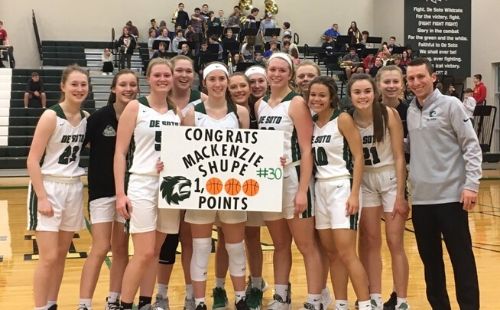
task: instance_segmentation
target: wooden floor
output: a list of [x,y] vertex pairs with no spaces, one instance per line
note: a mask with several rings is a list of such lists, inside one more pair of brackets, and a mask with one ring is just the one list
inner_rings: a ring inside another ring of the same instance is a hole
[[[15,189],[0,189],[0,309],[33,309],[32,290],[32,277],[36,260],[26,260],[33,252],[33,241],[26,238],[26,187]],[[482,309],[500,309],[499,293],[500,263],[500,180],[482,181],[478,207],[471,213],[470,222],[474,249],[479,275]],[[407,230],[405,240],[410,266],[409,301],[413,309],[429,309],[425,296],[425,284],[423,278],[423,268],[417,252],[411,221],[406,224]],[[85,259],[79,258],[67,259],[66,269],[59,300],[59,309],[76,309],[78,299],[80,272]],[[300,254],[294,248],[294,261],[292,273],[293,297],[293,309],[299,309],[306,296],[305,273]],[[171,309],[182,309],[184,294],[184,285],[180,264],[176,264],[169,288],[169,292]],[[94,298],[94,309],[103,309],[103,302],[106,296],[109,277],[108,267],[104,264],[101,271],[101,275]],[[384,245],[383,252],[384,269],[383,278],[383,297],[387,297],[391,289],[390,259],[387,249]],[[80,256],[78,252],[88,252],[90,243],[88,231],[82,231],[79,238],[74,240],[75,252],[72,256]],[[264,277],[268,282],[272,282],[272,251],[268,250],[264,252]],[[455,298],[452,273],[448,257],[445,257],[448,275],[449,293],[452,300],[453,309],[458,309]],[[208,287],[213,287],[213,254],[211,257]],[[267,230],[263,229],[263,243],[270,244],[270,239]],[[272,293],[269,289],[265,294],[265,304],[271,298]],[[353,310],[355,297],[351,289],[350,302]],[[233,297],[228,280],[228,296]]]

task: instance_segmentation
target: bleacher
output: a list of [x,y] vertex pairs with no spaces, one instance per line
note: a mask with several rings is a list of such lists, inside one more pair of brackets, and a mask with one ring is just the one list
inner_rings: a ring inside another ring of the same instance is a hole
[[[41,104],[35,99],[30,100],[28,109],[24,108],[23,98],[27,82],[33,71],[37,71],[40,75],[41,79],[44,83],[44,87],[47,98],[47,108],[58,103],[60,96],[60,79],[62,70],[54,69],[37,70],[25,69],[4,69],[0,71],[4,77],[8,71],[12,73],[9,94],[8,106],[6,108],[5,99],[2,99],[2,104],[0,108],[0,132],[1,136],[0,153],[0,169],[22,169],[26,168],[26,161],[36,124],[44,109],[41,108]],[[93,93],[91,90],[83,106],[84,109],[91,113],[95,110],[95,102]],[[85,158],[82,164],[87,163]]]

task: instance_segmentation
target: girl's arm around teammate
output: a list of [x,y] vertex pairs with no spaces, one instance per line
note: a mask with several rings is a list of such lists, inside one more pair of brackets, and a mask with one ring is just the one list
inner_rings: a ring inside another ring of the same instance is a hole
[[116,144],[114,158],[114,173],[116,197],[116,208],[118,213],[127,219],[130,218],[130,212],[132,207],[130,201],[125,193],[125,175],[127,166],[126,159],[130,144],[131,139],[135,128],[139,107],[138,101],[134,100],[126,106],[120,118],[118,125]]
[[347,215],[351,215],[356,214],[359,210],[359,204],[360,188],[363,174],[364,164],[363,153],[360,133],[351,115],[344,112],[339,115],[339,119],[338,126],[341,133],[347,141],[351,153],[353,157],[352,186],[350,195],[346,207],[346,211]]
[[312,149],[311,142],[312,144],[313,124],[311,114],[304,100],[301,96],[295,96],[290,103],[289,114],[294,124],[297,133],[297,137],[301,155],[300,164],[300,173],[299,188],[295,198],[295,214],[299,214],[305,211],[308,203],[307,196],[308,189],[312,175],[313,165]]
[[392,215],[393,219],[398,214],[406,218],[408,215],[409,210],[408,203],[405,197],[406,169],[406,164],[404,152],[404,142],[402,122],[397,111],[392,108],[386,108],[389,110],[388,117],[388,129],[390,134],[392,150],[395,164],[397,183],[397,191],[396,198]]

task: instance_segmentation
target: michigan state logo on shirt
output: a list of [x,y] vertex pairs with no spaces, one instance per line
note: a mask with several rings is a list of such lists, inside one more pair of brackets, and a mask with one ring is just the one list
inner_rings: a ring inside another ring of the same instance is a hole
[[191,193],[191,181],[183,176],[167,176],[169,177],[164,177],[160,187],[162,198],[169,204],[174,204],[178,205],[179,202],[184,200],[190,197]]

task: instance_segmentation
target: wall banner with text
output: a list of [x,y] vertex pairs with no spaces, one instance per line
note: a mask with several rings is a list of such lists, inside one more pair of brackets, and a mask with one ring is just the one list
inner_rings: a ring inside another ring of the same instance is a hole
[[405,44],[412,47],[412,49],[418,51],[420,56],[428,58],[433,65],[437,74],[446,75],[450,75],[459,78],[464,78],[470,76],[471,66],[471,0],[405,0],[405,17],[404,21],[405,37]]
[[283,154],[283,132],[277,131],[227,129],[175,126],[164,126],[162,133],[161,159],[165,168],[160,174],[159,203],[160,208],[179,209],[247,211],[259,211],[276,212],[281,211],[282,203],[282,191],[283,169],[280,163],[280,158]]

